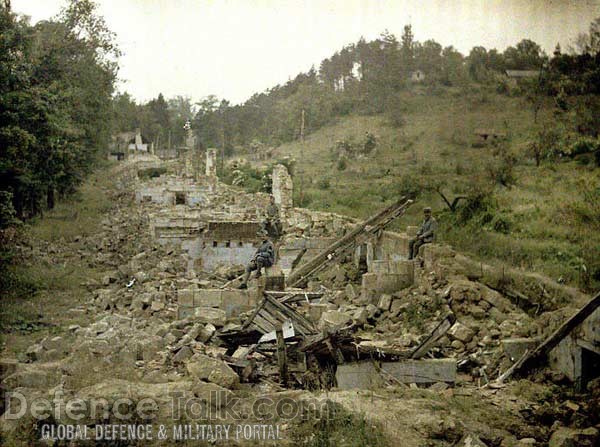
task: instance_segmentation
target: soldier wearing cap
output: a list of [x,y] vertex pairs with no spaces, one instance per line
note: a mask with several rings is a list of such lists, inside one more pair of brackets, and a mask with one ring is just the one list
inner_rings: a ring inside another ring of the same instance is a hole
[[417,233],[417,237],[409,241],[409,259],[413,259],[418,253],[421,246],[425,244],[433,242],[435,240],[437,229],[437,222],[431,214],[431,208],[427,206],[424,210],[424,219]]
[[263,238],[261,244],[246,268],[246,271],[242,281],[239,287],[241,289],[246,289],[249,278],[252,271],[256,271],[256,278],[261,277],[261,269],[264,267],[269,267],[273,265],[275,258],[275,250],[272,242],[267,237],[266,232],[260,230],[258,234]]

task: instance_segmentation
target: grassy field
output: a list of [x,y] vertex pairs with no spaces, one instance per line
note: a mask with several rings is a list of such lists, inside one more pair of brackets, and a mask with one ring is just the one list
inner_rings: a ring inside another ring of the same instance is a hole
[[78,324],[77,315],[68,313],[69,309],[82,303],[83,298],[88,292],[83,283],[92,280],[98,280],[102,273],[77,257],[77,251],[85,248],[80,240],[83,237],[94,234],[100,228],[102,219],[113,205],[105,191],[112,179],[104,173],[107,167],[103,167],[83,184],[75,195],[57,205],[55,209],[28,223],[29,238],[33,247],[38,247],[43,256],[32,255],[24,263],[11,267],[11,273],[17,280],[9,295],[2,297],[0,309],[0,327],[5,334],[0,333],[0,342],[14,354],[18,353],[28,342],[27,334],[37,337],[42,333],[58,334],[65,330],[61,322],[65,320],[72,324]]
[[[304,143],[296,142],[279,146],[277,157],[289,155],[297,160],[295,179],[295,204],[364,218],[417,185],[441,183],[443,192],[451,199],[466,189],[493,185],[492,214],[487,220],[475,219],[459,221],[450,212],[437,192],[418,187],[418,202],[395,227],[400,229],[420,221],[422,206],[431,205],[441,224],[440,239],[482,260],[501,262],[546,274],[556,280],[589,289],[600,285],[593,273],[600,271],[600,235],[598,218],[600,207],[598,168],[580,161],[545,161],[538,168],[527,152],[528,143],[538,129],[554,125],[550,105],[542,107],[535,122],[531,105],[524,99],[480,91],[466,93],[456,90],[444,90],[436,94],[414,91],[403,94],[401,114],[405,124],[399,128],[390,126],[384,116],[351,116],[340,119],[335,125],[324,128],[308,136]],[[349,159],[342,171],[333,150],[337,141],[344,140],[359,145],[365,140],[365,132],[374,133],[377,139],[376,151],[366,156]],[[512,172],[515,182],[507,188],[496,182],[491,175],[509,153],[515,160]],[[506,141],[496,146],[473,147],[476,129],[486,129],[506,134]]]

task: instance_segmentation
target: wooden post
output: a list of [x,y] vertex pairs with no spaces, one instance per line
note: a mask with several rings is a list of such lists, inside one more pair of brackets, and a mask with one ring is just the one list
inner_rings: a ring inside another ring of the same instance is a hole
[[277,348],[277,352],[278,364],[279,370],[280,382],[283,386],[287,386],[288,380],[288,371],[286,353],[286,347],[282,328],[276,329]]

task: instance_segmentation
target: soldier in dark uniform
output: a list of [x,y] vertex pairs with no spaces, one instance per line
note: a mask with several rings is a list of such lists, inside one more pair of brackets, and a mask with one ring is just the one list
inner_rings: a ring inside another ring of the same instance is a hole
[[409,259],[413,259],[418,253],[421,246],[425,244],[433,242],[435,240],[437,229],[437,221],[431,216],[431,207],[426,207],[424,210],[424,219],[417,233],[417,237],[409,241]]
[[246,268],[246,271],[239,289],[246,289],[249,278],[252,271],[256,271],[256,278],[261,277],[261,269],[264,267],[268,267],[272,266],[275,260],[275,250],[271,241],[263,233],[263,240]]

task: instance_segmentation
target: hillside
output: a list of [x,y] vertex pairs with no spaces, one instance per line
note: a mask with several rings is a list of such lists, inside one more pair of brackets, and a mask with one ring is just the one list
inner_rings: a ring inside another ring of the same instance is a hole
[[[554,124],[550,104],[541,107],[535,123],[531,104],[521,97],[512,97],[481,91],[466,94],[460,90],[448,89],[429,94],[424,91],[407,91],[402,94],[403,126],[392,127],[384,116],[348,116],[306,137],[305,143],[295,142],[282,145],[277,150],[277,157],[291,156],[296,159],[295,180],[295,203],[317,210],[326,210],[363,218],[402,193],[411,191],[419,193],[418,202],[398,225],[415,224],[420,220],[422,206],[431,205],[441,224],[440,239],[483,260],[496,260],[549,275],[556,280],[585,288],[593,288],[600,280],[598,263],[600,242],[594,210],[598,211],[598,172],[588,159],[542,162],[538,168],[528,152],[528,145],[537,130]],[[453,215],[436,192],[425,187],[441,183],[443,191],[450,201],[461,192],[473,193],[479,189],[493,188],[484,207],[467,218],[459,218],[461,206],[465,208],[465,201],[459,202],[459,210]],[[365,132],[372,132],[378,141],[375,150],[366,156],[348,158],[346,169],[340,170],[334,148],[340,140],[360,145],[365,139]],[[506,141],[496,146],[472,147],[477,128],[506,134]],[[489,172],[502,172],[504,153],[513,156],[512,181],[507,187],[500,184]]]

